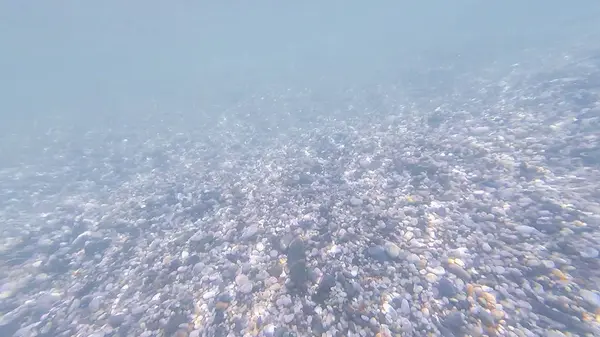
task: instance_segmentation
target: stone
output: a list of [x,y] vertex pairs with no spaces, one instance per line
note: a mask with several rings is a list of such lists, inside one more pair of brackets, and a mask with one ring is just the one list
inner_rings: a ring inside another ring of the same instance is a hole
[[456,264],[452,263],[450,263],[447,268],[450,272],[454,274],[458,277],[462,279],[463,281],[467,281],[471,280],[471,276],[470,273],[463,268]]
[[387,259],[387,254],[384,248],[378,245],[370,247],[367,250],[367,255],[372,258],[379,262],[385,262]]
[[353,197],[350,199],[350,203],[351,205],[356,207],[361,205],[363,204],[363,200],[359,198],[355,197]]
[[386,252],[390,258],[395,259],[400,255],[401,251],[401,249],[395,244],[391,242],[386,242],[384,247]]

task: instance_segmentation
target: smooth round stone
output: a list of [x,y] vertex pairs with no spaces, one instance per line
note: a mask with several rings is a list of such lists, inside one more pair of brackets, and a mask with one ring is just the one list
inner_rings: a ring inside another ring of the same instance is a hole
[[599,255],[599,251],[596,249],[592,247],[585,247],[580,251],[580,255],[584,258],[597,258]]
[[492,250],[491,246],[487,243],[483,243],[482,245],[482,249],[483,251],[488,253],[492,251]]
[[432,273],[427,273],[425,277],[426,279],[429,283],[433,283],[437,281],[438,278],[437,275],[436,275]]
[[407,261],[411,263],[416,263],[420,261],[420,257],[416,254],[412,253],[407,257]]
[[399,247],[395,244],[391,242],[386,242],[384,247],[386,252],[391,258],[395,259],[399,256],[401,251]]
[[542,263],[546,268],[551,269],[555,268],[555,263],[553,261],[549,260],[545,260],[543,261],[542,262]]
[[445,274],[446,272],[444,267],[442,266],[438,266],[430,269],[430,271],[434,274],[440,276]]

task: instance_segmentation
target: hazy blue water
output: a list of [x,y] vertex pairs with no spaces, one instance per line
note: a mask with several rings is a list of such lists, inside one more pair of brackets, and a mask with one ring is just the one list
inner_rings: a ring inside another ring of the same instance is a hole
[[496,59],[509,61],[524,48],[554,44],[575,39],[588,32],[600,16],[600,1],[582,1],[570,3],[562,1],[511,1],[492,4],[471,0],[455,2],[430,1],[420,5],[399,1],[382,1],[374,3],[336,1],[295,4],[261,0],[250,4],[228,4],[208,5],[204,2],[112,1],[92,2],[36,2],[4,1],[0,3],[0,40],[3,46],[0,64],[0,105],[5,127],[11,121],[28,126],[34,116],[66,116],[68,121],[78,117],[83,123],[110,115],[148,113],[156,103],[163,112],[182,110],[190,113],[203,104],[232,101],[271,87],[286,86],[320,88],[325,91],[335,87],[376,84],[394,80],[402,70],[444,63],[484,63]]

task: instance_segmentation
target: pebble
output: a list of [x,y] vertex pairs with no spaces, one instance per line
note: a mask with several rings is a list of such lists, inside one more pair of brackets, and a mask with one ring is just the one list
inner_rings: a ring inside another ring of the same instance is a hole
[[395,259],[399,257],[401,251],[399,247],[395,244],[391,242],[386,242],[385,245],[385,250],[388,255],[393,259]]
[[447,268],[450,272],[454,274],[460,278],[464,281],[468,281],[471,280],[471,276],[469,272],[468,272],[463,268],[457,265],[458,264],[451,264],[453,263],[449,264]]
[[425,277],[428,282],[430,283],[434,283],[436,282],[438,278],[437,275],[436,275],[432,273],[427,273]]
[[539,233],[539,232],[536,228],[529,226],[523,225],[519,225],[515,227],[515,230],[524,235],[531,235]]
[[355,197],[352,197],[350,200],[350,204],[355,207],[360,206],[363,204],[363,200],[359,198]]
[[584,258],[589,258],[591,259],[596,258],[599,256],[599,252],[597,249],[587,246],[589,247],[585,247],[580,251],[580,255]]
[[416,254],[412,253],[408,255],[407,260],[410,263],[418,263],[420,261],[420,257]]
[[436,275],[440,276],[445,275],[446,272],[444,267],[442,266],[436,266],[438,267],[431,268],[430,271]]
[[410,314],[411,311],[409,302],[405,297],[401,302],[400,310],[402,314],[406,315]]
[[294,318],[294,314],[286,314],[288,315],[284,315],[283,319],[286,324],[288,324],[292,322]]
[[204,300],[208,300],[214,298],[217,294],[217,292],[215,291],[208,291],[203,294],[202,297]]
[[600,308],[600,294],[596,292],[585,289],[581,289],[579,293],[580,296],[588,303],[596,308]]
[[374,259],[380,262],[385,262],[387,259],[388,254],[387,256],[386,250],[382,247],[378,245],[376,246],[369,247],[367,251],[369,256]]
[[457,295],[457,290],[454,284],[447,278],[444,277],[439,280],[438,285],[438,291],[441,296],[451,298]]
[[240,274],[236,276],[235,281],[236,285],[238,286],[238,290],[242,293],[246,294],[251,292],[253,288],[253,284],[245,274]]

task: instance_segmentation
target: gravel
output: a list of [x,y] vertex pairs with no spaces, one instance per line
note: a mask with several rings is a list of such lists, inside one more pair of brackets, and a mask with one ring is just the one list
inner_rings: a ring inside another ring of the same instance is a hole
[[[353,89],[331,95],[327,102],[314,98],[310,92],[287,90],[250,99],[229,110],[230,119],[207,113],[179,120],[174,116],[168,128],[150,117],[109,128],[83,131],[55,129],[41,137],[55,137],[44,154],[26,165],[4,165],[0,171],[0,314],[0,336],[459,336],[463,335],[522,336],[600,335],[600,289],[599,256],[600,244],[600,60],[598,56],[563,58],[550,53],[541,60],[486,72],[466,74],[450,89],[433,98],[391,86],[374,91]],[[435,76],[424,71],[420,80]],[[247,113],[260,110],[260,117]]]

